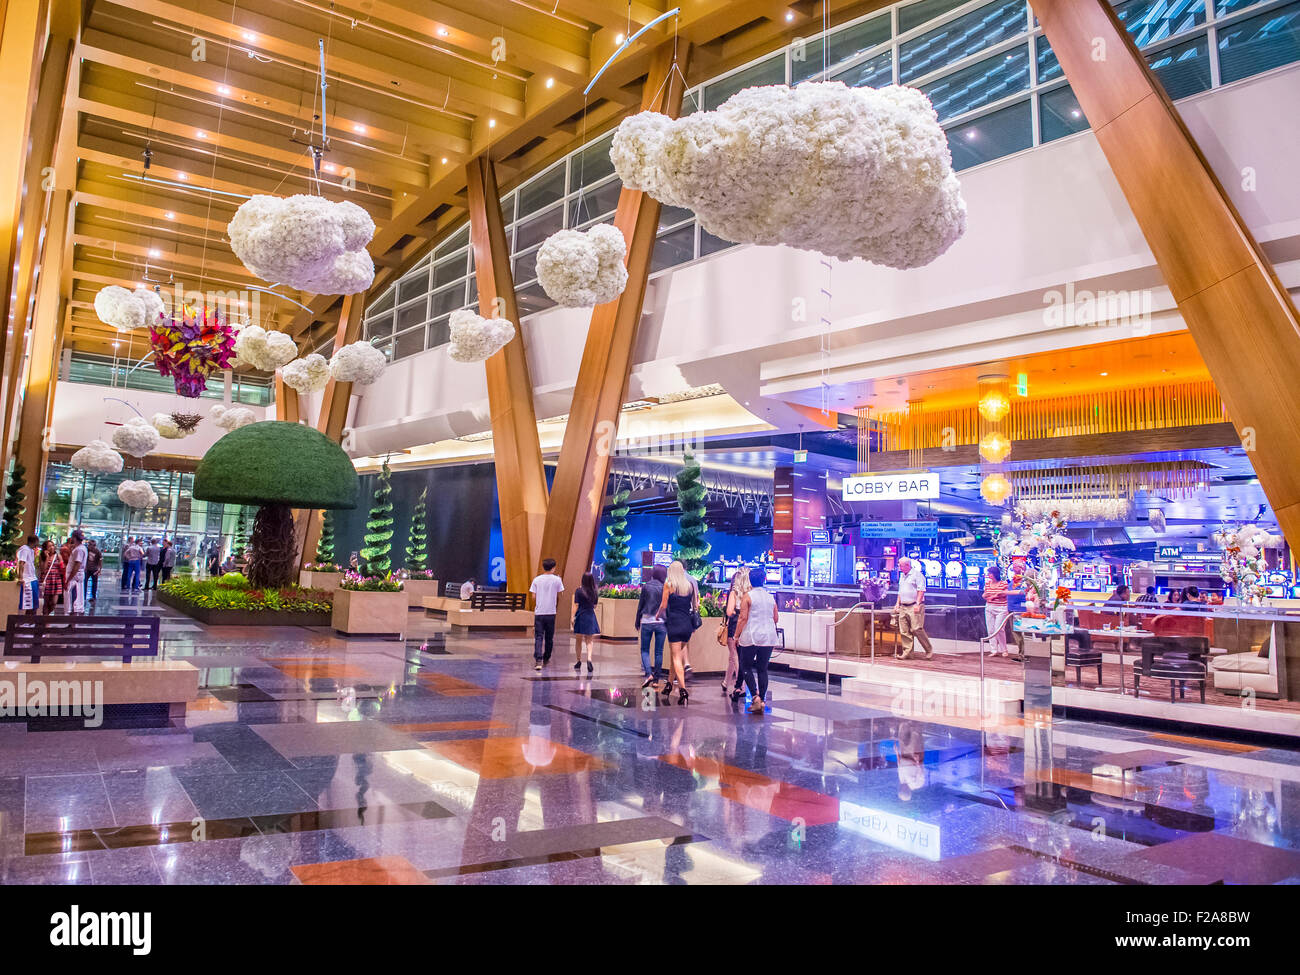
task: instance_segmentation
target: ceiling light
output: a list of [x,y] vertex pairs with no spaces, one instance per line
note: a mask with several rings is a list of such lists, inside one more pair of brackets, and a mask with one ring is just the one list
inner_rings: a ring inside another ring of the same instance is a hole
[[161,257],[161,251],[155,248],[150,250],[148,255],[152,258],[157,258]]
[[793,11],[787,11],[785,15],[786,22],[792,22],[794,18],[794,14]]
[[250,31],[243,31],[242,36],[244,40],[251,43],[256,41],[257,35]]
[[489,128],[495,128],[496,122],[495,118],[490,118],[488,122]]
[[986,420],[992,423],[998,422],[1009,412],[1010,404],[1008,397],[999,390],[991,390],[983,395],[978,403],[978,411]]
[[183,181],[187,180],[189,178],[185,172],[177,172],[177,179]]
[[172,212],[165,213],[165,218],[169,220],[174,220],[176,215]]
[[366,125],[359,123],[354,123],[353,127],[354,131],[358,134],[366,134]]
[[616,44],[622,44],[625,39],[625,35],[622,33],[618,33],[616,36]]
[[196,133],[196,137],[200,139],[204,139],[207,137],[205,132],[199,129]]
[[217,88],[217,93],[222,96],[227,96],[231,94],[231,90],[228,86],[224,85],[219,85]]
[[965,134],[967,139],[972,141],[976,138],[977,134],[976,130],[968,130]]
[[1071,116],[1074,118],[1080,118],[1081,114],[1080,110],[1076,109],[1071,111]]
[[1098,374],[1102,377],[1104,377],[1108,376],[1108,372],[1107,371],[1103,371]]
[[545,82],[545,86],[548,90],[554,86],[554,78],[548,77]]
[[444,27],[439,27],[437,32],[439,36],[444,37],[448,36],[448,30]]
[[442,157],[441,162],[441,164],[446,165],[449,161],[447,157]]

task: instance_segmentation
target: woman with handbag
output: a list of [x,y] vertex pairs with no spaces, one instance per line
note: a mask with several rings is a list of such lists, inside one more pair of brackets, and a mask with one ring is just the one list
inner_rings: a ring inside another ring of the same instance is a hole
[[736,630],[736,641],[740,658],[743,679],[751,694],[750,714],[764,714],[768,692],[768,668],[771,654],[776,643],[779,614],[774,598],[765,588],[765,573],[762,568],[756,567],[749,571],[750,591],[742,598],[740,617]]
[[741,566],[733,574],[725,608],[725,641],[728,651],[728,664],[722,683],[723,696],[730,695],[733,701],[738,700],[744,693],[735,634],[743,599],[750,589],[747,567]]
[[42,615],[50,615],[64,592],[64,563],[59,550],[53,539],[47,539],[42,550],[42,588],[43,602]]
[[574,667],[576,671],[581,671],[583,652],[585,648],[587,672],[591,674],[594,670],[592,658],[594,639],[600,632],[596,611],[598,596],[594,575],[589,572],[583,574],[581,584],[574,593],[575,613],[573,624],[573,631],[576,637],[575,644],[576,661]]
[[681,562],[675,560],[668,569],[663,596],[658,615],[664,619],[671,656],[671,671],[665,682],[662,692],[665,696],[670,696],[675,677],[679,691],[679,703],[685,703],[689,698],[684,670],[687,645],[699,623],[698,592]]

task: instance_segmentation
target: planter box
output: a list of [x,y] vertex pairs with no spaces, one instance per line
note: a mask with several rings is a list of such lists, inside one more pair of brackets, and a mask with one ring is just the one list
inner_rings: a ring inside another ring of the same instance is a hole
[[3,632],[7,625],[7,620],[10,615],[17,615],[21,612],[20,607],[21,585],[17,580],[0,582],[0,632]]
[[393,635],[404,639],[408,623],[408,598],[405,591],[391,592],[369,592],[338,589],[333,596],[333,609],[330,624],[335,631],[351,635]]
[[725,673],[728,661],[728,650],[726,646],[718,644],[716,637],[717,628],[723,619],[719,617],[705,617],[702,625],[692,636],[688,644],[688,659],[695,673]]
[[425,597],[436,597],[438,593],[439,581],[434,579],[408,579],[403,582],[404,591],[408,594],[408,608],[422,611],[424,607],[423,601]]
[[343,572],[326,572],[302,570],[299,575],[299,585],[304,588],[314,588],[321,589],[331,592],[335,591],[343,577]]
[[157,602],[171,607],[202,623],[210,625],[259,626],[325,626],[330,624],[331,617],[329,612],[262,611],[231,609],[215,609],[196,606],[185,601],[177,599],[160,590],[155,596]]
[[626,640],[639,639],[639,634],[635,626],[637,608],[640,601],[636,599],[623,599],[601,598],[598,600],[597,613],[601,639]]

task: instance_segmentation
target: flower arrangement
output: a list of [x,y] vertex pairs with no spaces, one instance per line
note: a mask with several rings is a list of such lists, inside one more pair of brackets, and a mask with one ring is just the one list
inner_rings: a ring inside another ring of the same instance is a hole
[[121,452],[137,457],[143,457],[155,449],[159,442],[160,434],[153,424],[139,416],[132,418],[114,430],[112,436],[113,445]]
[[1268,594],[1266,579],[1267,567],[1264,555],[1264,549],[1278,547],[1283,543],[1282,539],[1255,525],[1251,524],[1237,527],[1225,527],[1213,533],[1213,539],[1222,552],[1220,564],[1220,576],[1231,586],[1242,602],[1252,605],[1261,605]]
[[743,89],[713,111],[696,112],[675,121],[652,111],[632,116],[619,124],[609,154],[619,176],[630,189],[643,190],[663,204],[693,209],[705,230],[733,242],[795,246],[845,260],[858,257],[899,270],[924,266],[942,254],[965,232],[966,212],[959,181],[952,170],[947,138],[927,97],[915,89],[891,85],[882,89],[850,88],[840,82],[808,82],[792,88],[781,85]]
[[624,584],[611,584],[603,585],[598,588],[598,598],[617,599],[640,599],[641,585],[630,583]]
[[484,361],[511,341],[516,333],[514,325],[506,319],[500,318],[486,319],[470,310],[464,309],[452,313],[449,320],[450,332],[449,356],[458,362],[477,362]]
[[725,616],[725,609],[727,598],[727,591],[715,590],[700,594],[700,612],[702,618],[716,618]]
[[401,580],[425,581],[435,579],[436,575],[435,571],[430,569],[399,569],[393,573],[395,577]]
[[159,504],[159,498],[149,482],[142,480],[124,480],[118,485],[117,492],[118,498],[130,507],[138,509],[145,509],[154,507]]
[[307,394],[323,391],[330,377],[329,362],[318,353],[312,353],[307,356],[290,362],[284,366],[281,374],[285,384],[300,394]]
[[367,341],[362,340],[343,347],[334,354],[329,363],[330,377],[339,382],[349,382],[359,385],[370,385],[381,377],[386,366],[386,358],[383,352]]
[[257,194],[242,204],[227,227],[233,252],[251,273],[265,280],[315,294],[355,294],[369,289],[374,277],[374,263],[365,249],[375,233],[374,222],[364,209],[350,201],[334,202],[315,195],[299,194],[285,198]]
[[205,609],[230,609],[252,611],[275,611],[327,613],[332,609],[331,597],[328,591],[294,586],[279,588],[253,588],[244,576],[238,573],[230,573],[216,578],[203,580],[174,579],[159,586],[160,591],[181,602]]
[[132,291],[120,286],[111,285],[99,290],[94,301],[95,312],[102,322],[120,331],[131,331],[156,322],[165,315],[165,307],[160,296],[156,292],[144,287],[138,287]]
[[17,562],[10,560],[0,561],[0,581],[13,581],[18,578],[17,571]]
[[94,440],[73,454],[70,463],[73,468],[91,473],[101,474],[120,473],[124,466],[124,459],[112,446],[101,440]]
[[344,567],[331,562],[309,562],[304,564],[304,570],[315,572],[345,572]]
[[298,348],[291,336],[284,332],[274,330],[268,331],[257,325],[247,325],[239,331],[235,339],[234,350],[236,360],[241,364],[246,364],[261,371],[272,372],[294,360],[298,354]]
[[150,340],[156,365],[161,375],[173,379],[177,394],[196,399],[204,390],[212,372],[230,368],[234,351],[235,335],[232,329],[221,320],[217,312],[208,313],[205,309],[201,314],[188,306],[183,309],[181,318],[162,319],[150,328]]
[[626,287],[628,276],[624,262],[628,245],[623,234],[616,226],[601,224],[584,231],[562,230],[550,236],[541,246],[537,254],[536,267],[539,282],[547,296],[560,305],[568,307],[588,307],[615,300]]
[[1072,595],[1071,591],[1067,586],[1059,585],[1055,588],[1053,608],[1057,609],[1069,603]]
[[339,584],[339,588],[351,591],[378,592],[397,592],[403,590],[402,580],[390,573],[380,576],[366,576],[354,570],[348,570]]
[[256,415],[252,410],[245,407],[226,407],[221,404],[216,404],[211,409],[209,415],[217,426],[229,432],[257,421]]

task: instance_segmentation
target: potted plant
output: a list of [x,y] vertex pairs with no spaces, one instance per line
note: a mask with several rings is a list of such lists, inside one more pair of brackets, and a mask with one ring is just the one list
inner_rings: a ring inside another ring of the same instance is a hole
[[424,611],[424,597],[437,597],[439,584],[434,574],[428,567],[426,487],[421,493],[413,511],[406,551],[405,570],[402,575],[410,609]]
[[342,578],[345,568],[335,563],[334,548],[334,513],[329,509],[323,511],[314,561],[305,563],[300,574],[300,585],[311,588],[319,588],[333,592]]
[[622,584],[602,585],[597,592],[599,596],[597,610],[601,639],[635,639],[640,636],[636,626],[636,611],[639,604],[640,586],[631,582]]
[[403,640],[407,626],[408,610],[407,597],[401,580],[390,573],[382,576],[369,576],[350,570],[344,576],[333,596],[331,625],[334,630],[349,635],[394,635]]

